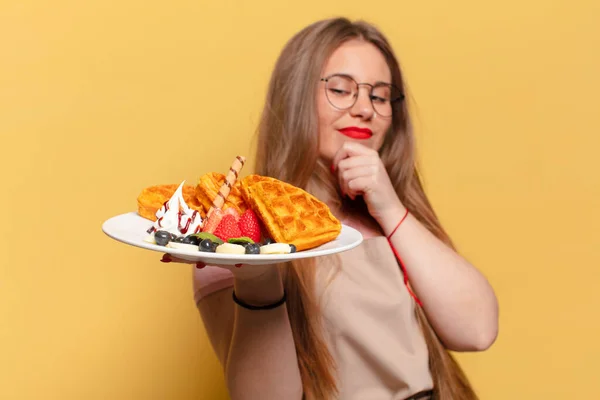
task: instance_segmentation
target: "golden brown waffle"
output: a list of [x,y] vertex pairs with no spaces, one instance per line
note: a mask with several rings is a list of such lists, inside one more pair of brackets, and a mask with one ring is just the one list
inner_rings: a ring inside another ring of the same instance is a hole
[[[203,205],[205,212],[208,212],[219,190],[225,181],[225,175],[214,172],[212,173],[207,173],[200,177],[198,183],[195,188],[195,194],[197,201]],[[240,215],[248,208],[240,190],[240,185],[238,179],[231,189],[222,208],[224,210],[230,207],[232,207],[236,209]]]
[[[156,212],[161,208],[163,204],[171,198],[179,186],[178,184],[169,184],[167,185],[158,185],[145,188],[139,195],[137,199],[138,209],[138,214],[143,217],[156,222]],[[200,215],[204,218],[205,212],[200,202],[196,199],[194,186],[190,185],[184,185],[182,189],[183,198],[187,205],[192,209],[199,211]]]
[[298,251],[310,249],[335,239],[341,233],[341,223],[331,212],[328,206],[307,192],[295,186],[273,178],[256,175],[250,175],[241,180],[241,188],[244,199],[260,218],[271,236],[276,242],[294,244]]

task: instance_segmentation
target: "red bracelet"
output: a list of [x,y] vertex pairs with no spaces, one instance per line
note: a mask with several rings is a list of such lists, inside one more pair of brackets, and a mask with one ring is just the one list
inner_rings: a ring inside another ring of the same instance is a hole
[[405,213],[397,225],[391,233],[387,236],[388,240],[391,239],[391,238],[396,231],[402,223],[406,218],[408,215],[408,211],[407,207]]
[[408,208],[403,216],[400,221],[394,229],[387,237],[388,242],[398,262],[402,272],[404,276],[404,283],[409,293],[415,300],[419,306],[423,306],[421,302],[411,289],[409,285],[408,273],[407,272],[403,262],[401,258],[392,243],[391,238],[396,231],[406,218],[408,215]]

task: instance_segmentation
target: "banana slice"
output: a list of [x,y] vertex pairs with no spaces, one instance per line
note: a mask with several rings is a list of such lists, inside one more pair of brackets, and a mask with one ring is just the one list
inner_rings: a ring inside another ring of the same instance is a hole
[[241,245],[234,244],[226,242],[216,247],[216,253],[238,254],[245,254],[245,247]]
[[184,243],[174,242],[170,242],[165,246],[171,248],[178,249],[194,251],[199,251],[199,247],[195,245]]
[[152,233],[146,236],[143,240],[148,243],[155,244],[156,244],[155,238],[155,234],[153,231]]
[[265,245],[260,247],[260,254],[286,254],[291,253],[291,248],[289,244],[283,243],[270,243],[272,244]]

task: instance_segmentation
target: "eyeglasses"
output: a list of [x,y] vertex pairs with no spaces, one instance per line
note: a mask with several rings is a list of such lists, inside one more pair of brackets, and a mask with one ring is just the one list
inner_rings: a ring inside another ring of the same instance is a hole
[[326,96],[330,104],[337,109],[344,110],[351,108],[356,103],[360,85],[370,86],[369,98],[376,113],[382,117],[391,117],[393,108],[391,104],[404,100],[405,96],[397,87],[391,84],[383,83],[378,83],[374,85],[367,83],[357,83],[354,79],[349,76],[340,74],[335,74],[328,77],[319,79],[325,83],[325,88]]

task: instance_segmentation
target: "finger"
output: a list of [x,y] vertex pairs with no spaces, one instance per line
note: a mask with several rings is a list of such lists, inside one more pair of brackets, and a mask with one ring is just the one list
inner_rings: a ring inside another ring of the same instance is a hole
[[372,176],[363,176],[350,180],[347,184],[349,193],[356,194],[364,194],[371,190],[371,185],[373,181]]
[[161,262],[166,263],[172,263],[170,262],[178,263],[193,264],[197,263],[195,261],[191,261],[179,258],[167,253],[165,253],[160,260]]
[[353,180],[363,177],[373,177],[377,170],[376,166],[370,165],[364,165],[344,170],[339,172],[339,181],[340,187],[344,193],[354,200],[356,196],[362,194],[359,190],[350,186],[349,183]]
[[332,162],[332,164],[336,170],[340,161],[349,157],[356,156],[364,154],[364,153],[367,148],[357,143],[349,142],[345,142],[338,150],[334,156]]
[[[341,180],[347,187],[349,182],[357,178],[364,177],[374,177],[377,173],[377,166],[373,165],[364,165],[344,170],[343,172],[340,172]],[[353,188],[348,187],[349,190]]]
[[338,171],[337,175],[339,184],[343,194],[350,194],[347,184],[349,180],[370,173],[369,170],[373,173],[377,173],[377,164],[378,158],[368,155],[362,155],[348,158],[341,160],[338,166]]
[[[184,259],[179,258],[167,253],[164,253],[160,261],[164,263],[172,263],[170,262],[178,263],[182,263],[195,265],[196,269],[202,269],[209,265],[201,261],[192,261]],[[218,264],[210,264],[211,267],[216,267],[223,268],[231,270],[232,265]],[[235,264],[235,267],[240,268],[246,264]]]
[[362,155],[358,156],[355,156],[341,160],[338,164],[337,168],[339,172],[343,173],[345,171],[349,169],[366,166],[373,166],[377,165],[379,161],[379,157],[374,157],[371,155]]
[[172,262],[188,264],[196,264],[196,261],[193,261],[180,258],[172,256],[171,257]]
[[228,264],[207,264],[201,261],[197,261],[199,262],[189,262],[193,264],[194,264],[197,269],[202,269],[206,267],[214,268],[212,267],[226,269],[232,271],[234,266],[238,268],[242,268],[240,267],[247,265],[245,264],[236,264],[232,265]]
[[364,155],[372,154],[373,150],[361,144],[353,142],[345,142],[336,153],[332,161],[333,168],[337,170],[340,161],[349,157]]

